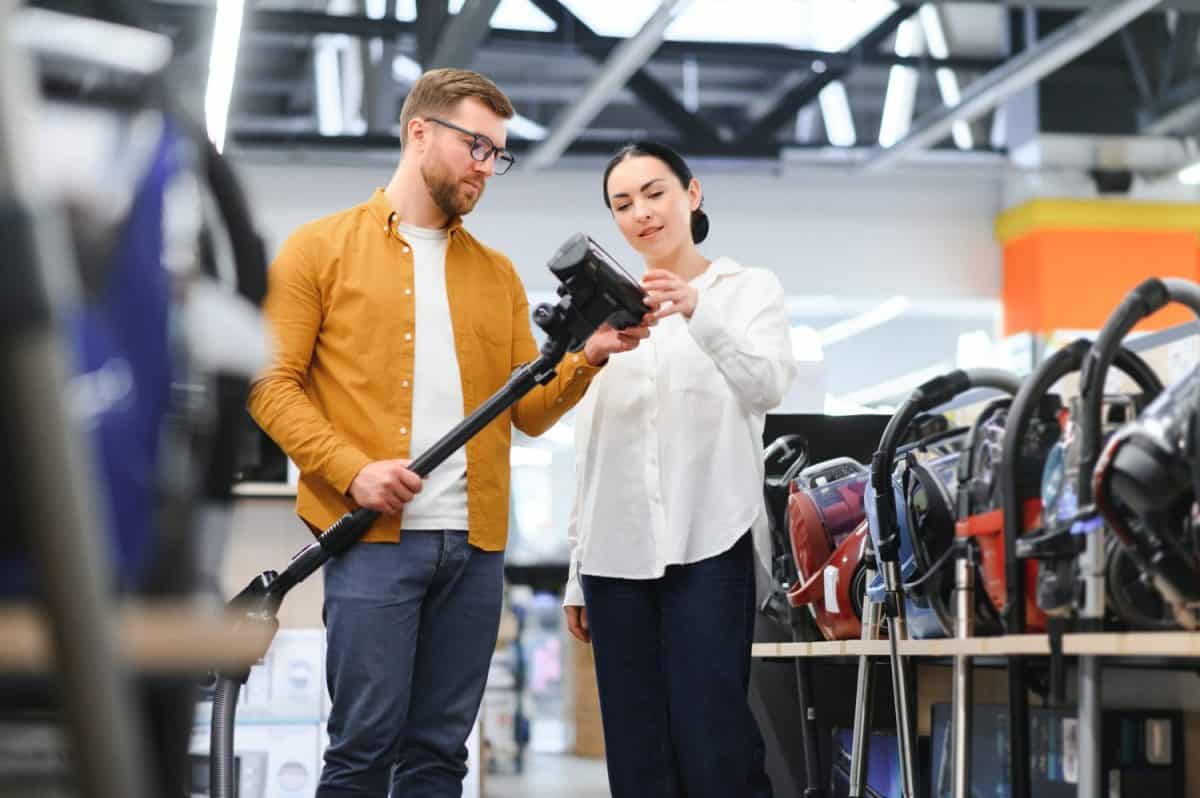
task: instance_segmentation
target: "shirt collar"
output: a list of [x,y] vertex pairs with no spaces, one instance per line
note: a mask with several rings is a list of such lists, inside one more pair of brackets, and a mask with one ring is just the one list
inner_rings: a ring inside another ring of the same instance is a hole
[[[366,203],[368,210],[377,221],[385,234],[390,236],[395,234],[396,226],[401,220],[399,214],[393,210],[382,188],[377,188]],[[455,216],[450,221],[446,229],[449,237],[462,228],[463,221],[461,216]]]
[[723,277],[743,271],[744,267],[728,257],[719,257],[711,262],[707,269],[693,280],[692,284],[699,290],[704,290],[710,287]]

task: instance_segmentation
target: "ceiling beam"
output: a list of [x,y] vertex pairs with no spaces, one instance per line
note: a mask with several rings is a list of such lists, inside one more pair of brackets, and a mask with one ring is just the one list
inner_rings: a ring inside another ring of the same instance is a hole
[[[707,120],[689,110],[677,99],[672,91],[642,68],[643,64],[628,77],[627,88],[635,94],[643,104],[679,131],[685,139],[695,143],[686,149],[719,150],[724,143],[722,136]],[[625,40],[599,36],[588,26],[576,17],[558,0],[530,0],[534,5],[554,21],[559,32],[574,39],[578,48],[598,62],[607,60]],[[663,43],[660,36],[658,45],[650,54],[660,49]]]
[[784,124],[793,123],[798,111],[817,98],[821,91],[830,84],[847,76],[865,53],[877,51],[883,42],[892,35],[901,24],[917,12],[919,5],[901,6],[895,10],[851,47],[848,53],[850,57],[843,65],[836,67],[826,66],[823,72],[814,72],[804,81],[786,93],[773,108],[750,123],[740,137],[745,142],[766,144]]
[[417,61],[423,65],[430,63],[445,29],[449,18],[448,6],[446,0],[416,0],[417,17],[416,21]]
[[[725,64],[776,69],[791,69],[818,61],[831,68],[843,67],[856,57],[848,52],[800,49],[768,44],[698,41],[664,41],[655,55],[656,59],[680,60],[691,57],[703,63]],[[361,37],[395,37],[416,32],[417,24],[392,18],[374,19],[358,15],[338,15],[316,12],[258,9],[246,12],[245,33],[300,34],[338,33]],[[574,22],[555,32],[492,29],[486,41],[489,48],[520,51],[532,44],[577,49],[585,42],[590,55],[593,49],[603,57],[621,42],[622,38],[597,35],[575,18]],[[960,56],[938,59],[927,56],[902,57],[888,52],[861,53],[860,63],[884,66],[903,65],[921,69],[944,67],[961,70],[985,72],[1003,63],[999,58]],[[212,7],[192,3],[146,2],[143,7],[149,21],[188,28],[211,24]],[[544,12],[562,7],[554,0],[530,0]]]
[[[1002,5],[1015,8],[1030,7],[1047,10],[1078,10],[1082,11],[1094,8],[1097,4],[1096,0],[956,0],[954,1],[969,4]],[[1175,9],[1188,12],[1200,12],[1200,0],[1162,0],[1161,5],[1162,9]]]
[[1198,40],[1200,36],[1200,14],[1182,14],[1179,18],[1169,41],[1160,77],[1160,96],[1165,96],[1177,83],[1187,80],[1194,68],[1197,54]]
[[661,43],[667,28],[691,0],[662,0],[658,8],[645,23],[639,32],[613,50],[598,73],[579,99],[560,114],[547,136],[531,154],[527,163],[533,168],[546,168],[552,166],[580,133],[608,103],[614,94],[622,88],[642,67]]
[[1090,49],[1150,9],[1159,4],[1160,0],[1109,0],[1082,13],[1002,66],[975,81],[963,92],[961,102],[953,107],[943,107],[921,118],[909,133],[891,148],[879,150],[863,167],[864,172],[878,171],[896,163],[908,154],[934,145],[950,133],[956,122],[973,120],[1024,88],[1035,83]]
[[1154,106],[1138,113],[1140,133],[1151,135],[1176,135],[1195,132],[1200,126],[1200,80],[1194,80],[1177,86],[1170,91]]
[[466,0],[459,12],[451,18],[440,38],[431,58],[428,62],[421,62],[426,69],[444,67],[465,68],[469,66],[477,51],[489,34],[491,18],[501,0]]

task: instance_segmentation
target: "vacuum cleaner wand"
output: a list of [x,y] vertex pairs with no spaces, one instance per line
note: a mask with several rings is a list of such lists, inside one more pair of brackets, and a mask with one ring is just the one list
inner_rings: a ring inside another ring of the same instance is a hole
[[[620,330],[638,324],[649,311],[642,286],[590,237],[576,233],[555,254],[547,265],[560,282],[557,305],[539,304],[532,318],[548,335],[539,358],[515,370],[505,385],[410,464],[409,468],[423,478],[503,412],[538,385],[544,385],[555,376],[555,368],[568,351],[579,351],[594,331],[605,322]],[[265,571],[254,579],[228,606],[246,622],[266,625],[271,631],[264,646],[264,655],[277,626],[277,612],[286,594],[332,558],[351,548],[381,515],[374,510],[359,508],[342,516],[295,556],[283,572]],[[249,668],[237,672],[221,672],[213,712],[210,780],[215,798],[232,798],[235,793],[232,783],[233,731],[238,689],[249,677]]]
[[[644,303],[644,293],[639,283],[591,238],[583,234],[575,234],[550,259],[549,270],[562,281],[557,291],[561,297],[557,305],[541,304],[533,312],[534,321],[548,334],[540,357],[516,370],[503,387],[410,464],[410,470],[424,478],[494,419],[536,386],[547,384],[555,375],[555,368],[567,351],[578,351],[601,324],[608,323],[619,330],[636,325],[650,310]],[[378,512],[363,507],[344,515],[295,556],[287,568],[272,581],[268,592],[278,604],[286,593],[317,570],[332,557],[341,554],[354,544],[379,517]]]

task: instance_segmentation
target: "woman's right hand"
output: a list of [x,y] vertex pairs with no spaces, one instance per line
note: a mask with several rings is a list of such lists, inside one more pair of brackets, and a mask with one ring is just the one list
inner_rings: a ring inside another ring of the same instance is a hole
[[586,644],[591,644],[591,639],[590,632],[588,627],[586,606],[564,606],[564,610],[568,630],[577,639]]

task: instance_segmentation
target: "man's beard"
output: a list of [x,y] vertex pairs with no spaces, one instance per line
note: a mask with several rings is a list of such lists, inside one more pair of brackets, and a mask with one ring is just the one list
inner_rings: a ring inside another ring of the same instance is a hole
[[442,212],[451,218],[465,215],[471,212],[483,193],[483,186],[480,185],[474,198],[468,198],[462,193],[461,182],[450,178],[446,170],[440,170],[427,165],[422,165],[421,173],[433,201]]

